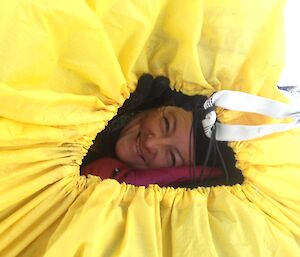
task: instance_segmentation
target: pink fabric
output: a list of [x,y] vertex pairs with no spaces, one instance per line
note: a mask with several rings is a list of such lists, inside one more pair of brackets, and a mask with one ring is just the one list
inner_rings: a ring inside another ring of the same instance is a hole
[[[147,186],[150,184],[157,184],[161,186],[168,186],[174,184],[186,182],[190,181],[191,176],[189,167],[176,167],[153,169],[142,170],[138,170],[132,169],[128,167],[123,163],[115,159],[111,158],[102,158],[93,162],[87,166],[83,170],[84,175],[90,174],[98,176],[104,179],[109,178],[113,178],[119,181],[139,186]],[[209,177],[214,178],[221,177],[223,173],[220,169],[214,168],[206,168],[204,172],[203,178]],[[199,165],[196,170],[197,170],[197,177],[200,177],[201,169]],[[114,172],[116,167],[120,172]]]

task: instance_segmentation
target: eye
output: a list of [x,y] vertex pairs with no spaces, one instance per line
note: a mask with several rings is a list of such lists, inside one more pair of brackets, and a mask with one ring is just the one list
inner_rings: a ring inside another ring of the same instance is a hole
[[168,133],[169,132],[170,126],[169,120],[164,116],[163,117],[165,132]]
[[172,152],[170,152],[170,155],[172,166],[173,167],[177,166],[176,165],[176,157],[174,153]]

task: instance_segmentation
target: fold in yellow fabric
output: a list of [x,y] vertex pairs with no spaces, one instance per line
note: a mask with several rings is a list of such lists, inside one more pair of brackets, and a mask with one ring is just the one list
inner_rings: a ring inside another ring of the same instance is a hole
[[[230,143],[236,153],[237,164],[246,178],[244,185],[189,189],[161,188],[157,186],[137,187],[91,176],[80,176],[79,169],[81,162],[97,133],[101,131],[134,89],[139,76],[144,73],[169,76],[173,88],[187,94],[209,94],[222,89],[238,90],[282,101],[287,101],[277,89],[276,84],[283,66],[283,13],[285,1],[279,0],[236,1],[232,0],[149,0],[12,0],[0,2],[0,248],[0,256],[45,257],[152,256],[197,256],[226,257],[253,256],[257,257],[276,256],[298,257],[300,252],[300,156],[300,130],[293,130],[250,141]],[[275,122],[262,116],[219,110],[219,117],[223,122],[253,124]]]

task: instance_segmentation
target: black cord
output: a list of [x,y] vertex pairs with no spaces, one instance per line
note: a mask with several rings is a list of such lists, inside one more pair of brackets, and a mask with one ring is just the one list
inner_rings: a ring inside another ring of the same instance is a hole
[[226,164],[225,163],[224,159],[218,145],[218,143],[216,140],[215,143],[216,149],[220,158],[222,165],[225,175],[227,184],[229,183],[229,175]]
[[203,181],[203,178],[205,170],[208,164],[209,158],[214,145],[214,136],[213,136],[215,132],[214,132],[215,130],[213,126],[212,130],[212,134],[210,139],[208,148],[206,156],[204,162],[202,166],[200,177],[200,181]]

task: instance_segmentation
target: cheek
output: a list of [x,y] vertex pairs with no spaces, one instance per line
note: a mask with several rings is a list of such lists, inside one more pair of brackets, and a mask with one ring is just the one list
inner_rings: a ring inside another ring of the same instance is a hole
[[115,146],[115,153],[118,159],[123,160],[124,160],[125,157],[126,159],[126,151],[123,150],[127,148],[125,147],[124,143],[126,142],[124,138],[120,138],[117,142]]
[[130,144],[130,138],[126,137],[128,136],[123,136],[125,137],[120,138],[117,142],[115,146],[115,151],[116,157],[120,160],[125,162],[126,163],[131,159],[130,152],[132,152],[128,149],[130,149],[131,142]]
[[132,158],[133,146],[134,143],[135,145],[135,139],[137,135],[139,127],[138,125],[134,125],[134,126],[126,128],[121,133],[116,143],[115,148],[115,152],[118,158],[121,160],[126,161],[124,160],[128,161],[129,158]]
[[136,134],[134,130],[129,130],[122,134],[121,134],[116,143],[116,147],[115,145],[116,150],[123,151],[125,151],[128,147],[130,145],[133,143],[133,139],[135,134]]

